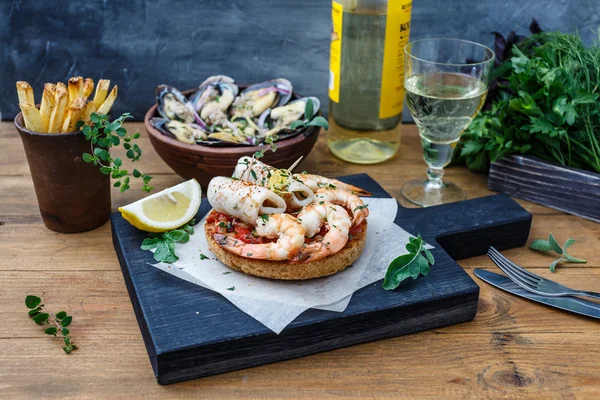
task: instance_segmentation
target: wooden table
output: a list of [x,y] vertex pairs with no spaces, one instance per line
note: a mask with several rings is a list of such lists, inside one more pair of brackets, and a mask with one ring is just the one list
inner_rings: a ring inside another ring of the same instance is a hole
[[[473,277],[481,288],[478,314],[472,322],[328,352],[307,357],[162,387],[156,383],[113,248],[109,223],[91,232],[69,235],[50,232],[42,223],[21,142],[11,122],[1,122],[0,129],[0,312],[4,322],[0,325],[0,398],[25,399],[51,398],[128,399],[238,398],[253,399],[424,397],[437,398],[495,397],[528,398],[598,398],[600,394],[600,325],[598,321],[555,310],[500,291]],[[555,274],[548,273],[548,265],[554,259],[523,248],[506,251],[508,257],[541,275],[581,289],[600,291],[600,225],[526,202],[521,202],[534,216],[530,238],[543,238],[552,231],[562,242],[571,236],[579,241],[571,249],[575,255],[589,260],[587,264],[560,266]],[[393,160],[379,165],[365,166],[344,163],[330,155],[323,135],[301,169],[329,176],[367,172],[397,199],[401,184],[411,178],[424,176],[425,167],[415,126],[404,126],[402,148]],[[75,317],[70,331],[80,349],[68,356],[63,353],[59,340],[47,336],[27,316],[24,299],[27,294],[42,295],[49,310],[64,309]],[[159,158],[144,135],[142,123],[130,123],[128,129],[142,131],[140,146],[144,151],[141,168],[155,177],[153,182],[159,190],[182,181]],[[465,189],[471,198],[489,195],[485,176],[473,174],[461,167],[448,169],[447,177]],[[459,262],[471,275],[474,267],[497,270],[487,257],[482,256]],[[124,194],[113,193],[113,209],[140,198],[141,192],[133,189]]]

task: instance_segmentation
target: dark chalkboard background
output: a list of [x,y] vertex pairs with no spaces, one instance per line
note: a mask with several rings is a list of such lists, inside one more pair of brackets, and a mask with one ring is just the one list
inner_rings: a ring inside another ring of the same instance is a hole
[[[46,81],[66,81],[71,75],[110,79],[121,88],[115,112],[130,111],[139,120],[154,101],[154,88],[163,82],[184,89],[195,87],[210,74],[228,74],[240,82],[256,82],[281,76],[290,79],[298,92],[317,96],[326,101],[330,29],[330,0],[130,0],[126,1],[70,0],[21,1],[1,0],[0,5],[0,118],[11,119],[19,111],[14,84],[15,80],[26,80],[33,84],[37,100]],[[578,30],[589,43],[595,34],[591,31],[600,25],[600,0],[414,0],[411,38],[434,37],[457,37],[492,45],[491,30],[508,33],[512,28],[524,34],[532,17],[536,17],[544,30]]]

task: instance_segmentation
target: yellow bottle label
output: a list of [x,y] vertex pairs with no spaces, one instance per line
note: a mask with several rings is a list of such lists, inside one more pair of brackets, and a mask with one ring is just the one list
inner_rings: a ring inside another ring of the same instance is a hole
[[343,15],[343,5],[333,0],[332,5],[332,29],[330,51],[329,91],[329,98],[335,102],[339,102],[340,82],[341,59],[342,39]]
[[384,55],[382,75],[379,118],[383,119],[395,116],[402,112],[404,96],[404,47],[408,43],[410,27],[412,0],[388,0],[388,6],[386,22],[386,32],[384,48]]

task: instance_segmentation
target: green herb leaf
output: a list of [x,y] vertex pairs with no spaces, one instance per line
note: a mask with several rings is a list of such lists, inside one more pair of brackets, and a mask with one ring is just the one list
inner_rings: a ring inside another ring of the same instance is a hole
[[314,107],[313,100],[309,98],[306,103],[305,108],[305,118],[310,121],[313,118],[314,114]]
[[62,311],[55,314],[56,318],[60,319],[64,319],[67,315],[68,314],[64,311]]
[[318,126],[324,129],[324,130],[328,130],[330,128],[326,119],[320,116],[318,116],[308,123],[309,126]]
[[72,316],[67,316],[61,320],[61,326],[63,327],[67,327],[71,324],[72,320]]
[[562,256],[550,264],[550,271],[555,272],[556,265],[561,261],[576,263],[586,263],[586,260],[577,258],[567,253],[567,248],[571,246],[575,243],[575,239],[569,238],[565,243],[563,248],[557,242],[552,233],[549,233],[548,241],[544,240],[535,240],[530,246],[531,250],[542,251],[553,251]]
[[200,260],[203,260],[208,259],[210,258],[206,256],[202,253],[200,253]]
[[38,307],[39,306],[41,302],[41,298],[37,296],[29,295],[27,297],[26,295],[25,303],[26,307],[30,309],[34,309]]
[[231,286],[233,287],[227,288],[227,290],[232,291],[236,290],[235,289],[235,286]]
[[419,235],[417,238],[410,238],[406,248],[409,253],[398,257],[391,262],[389,266],[382,285],[385,290],[393,290],[397,288],[401,282],[409,278],[417,279],[419,275],[427,276],[430,272],[430,266],[434,264],[435,260],[431,252],[424,248],[425,243]]
[[548,251],[552,250],[552,246],[550,245],[549,241],[545,240],[536,240],[530,244],[530,249],[540,251]]
[[548,241],[552,249],[553,250],[560,255],[561,254],[563,254],[563,250],[559,244],[556,241],[551,232],[548,237]]
[[43,324],[47,323],[49,316],[49,314],[47,313],[41,313],[33,317],[33,321],[38,324]]
[[56,335],[58,331],[58,328],[54,327],[50,327],[44,330],[44,332],[45,334],[57,336]]
[[290,129],[295,130],[301,127],[304,127],[306,123],[304,122],[306,121],[297,120],[295,121],[293,121],[290,126]]
[[92,162],[95,160],[94,156],[88,153],[83,153],[82,156],[83,161],[87,163],[91,163]]

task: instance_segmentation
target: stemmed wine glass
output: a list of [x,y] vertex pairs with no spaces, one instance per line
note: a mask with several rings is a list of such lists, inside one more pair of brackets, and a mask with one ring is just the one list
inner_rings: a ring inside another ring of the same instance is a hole
[[418,128],[422,143],[424,158],[428,166],[426,180],[411,180],[403,185],[402,193],[407,200],[422,206],[428,206],[464,200],[467,194],[454,183],[442,181],[445,166],[449,164],[461,135],[481,109],[488,91],[488,80],[494,58],[494,52],[487,47],[473,42],[455,39],[423,39],[411,42],[405,46],[405,79],[406,103]]

